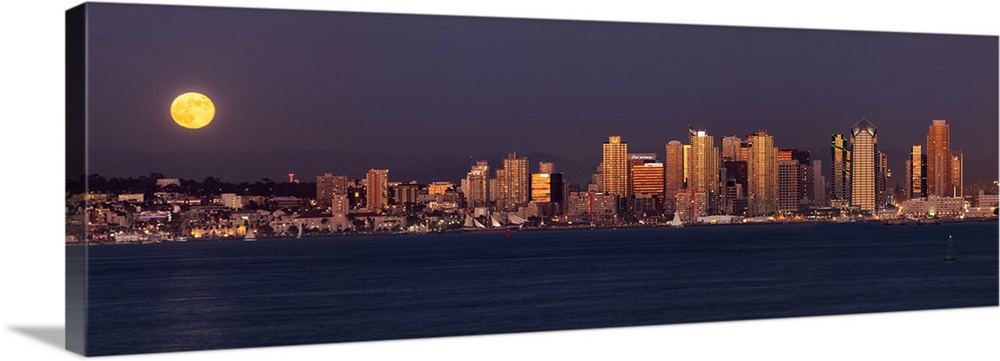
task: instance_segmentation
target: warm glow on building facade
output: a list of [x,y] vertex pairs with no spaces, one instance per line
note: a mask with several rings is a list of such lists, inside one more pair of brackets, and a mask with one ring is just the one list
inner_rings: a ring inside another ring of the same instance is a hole
[[[482,207],[487,207],[490,199],[489,188],[489,168],[487,160],[480,160],[467,173],[463,190],[465,195],[467,204],[469,208]],[[433,188],[429,190],[429,194],[443,194],[448,190],[442,186],[436,186],[432,184]]]
[[931,194],[943,197],[949,197],[953,195],[953,185],[952,176],[954,171],[951,164],[952,158],[950,143],[950,128],[945,119],[933,119],[928,131],[926,142],[927,182],[927,195]]
[[863,211],[876,211],[876,180],[878,168],[877,133],[876,127],[866,119],[862,119],[851,128],[852,132],[851,142],[852,146],[851,189],[851,205],[859,207]]
[[[712,211],[714,199],[718,194],[719,190],[719,150],[714,144],[714,137],[709,135],[703,130],[699,130],[690,136],[690,142],[688,178],[687,188],[696,193],[704,193],[707,199],[697,201],[702,202],[707,206],[708,212]],[[701,216],[705,214],[699,214],[696,216]]]
[[530,196],[530,175],[528,171],[528,159],[525,157],[517,157],[516,153],[511,153],[503,161],[503,168],[499,170],[497,178],[499,195],[498,200],[498,205],[504,210],[517,210],[517,208],[527,204]]
[[388,169],[371,169],[367,175],[367,180],[366,184],[367,188],[366,194],[367,198],[367,207],[369,211],[379,213],[388,206]]
[[666,154],[664,166],[665,176],[664,182],[665,188],[665,198],[664,207],[668,212],[672,212],[676,210],[675,203],[675,198],[678,192],[682,190],[684,185],[684,147],[680,141],[672,140],[666,145],[665,154]]
[[602,161],[601,168],[601,192],[616,195],[622,197],[626,197],[631,196],[629,173],[628,148],[626,142],[622,142],[620,136],[610,136],[608,142],[603,143]]
[[913,145],[911,148],[910,156],[907,163],[908,167],[908,195],[910,199],[927,197],[926,188],[927,179],[926,176],[926,158],[921,145]]
[[832,134],[831,150],[832,154],[831,160],[831,189],[830,200],[849,200],[851,195],[850,186],[851,179],[850,175],[851,171],[851,154],[849,145],[847,139],[841,134]]
[[778,150],[774,145],[774,138],[765,131],[761,130],[747,137],[751,145],[748,151],[747,162],[748,184],[747,197],[747,216],[767,216],[774,215],[778,210],[778,165],[777,154]]

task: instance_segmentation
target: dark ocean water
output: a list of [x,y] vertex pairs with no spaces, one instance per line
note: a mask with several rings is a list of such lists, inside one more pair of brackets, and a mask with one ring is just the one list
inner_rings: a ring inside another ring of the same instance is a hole
[[[516,332],[877,312],[998,305],[998,226],[994,223],[888,226],[873,223],[772,225],[565,231],[517,232],[509,241],[503,233],[334,238],[325,239],[191,242],[174,244],[90,247],[87,354],[100,355]],[[954,236],[955,263],[943,262],[948,234]]]

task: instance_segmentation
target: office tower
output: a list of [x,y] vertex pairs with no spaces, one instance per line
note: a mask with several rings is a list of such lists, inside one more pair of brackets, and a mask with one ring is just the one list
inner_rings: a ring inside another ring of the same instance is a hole
[[951,153],[950,144],[950,128],[945,119],[933,119],[932,123],[929,127],[926,141],[927,173],[927,194],[943,197],[951,197],[953,194],[953,182],[952,180],[954,171],[951,162],[953,158]]
[[626,142],[622,142],[620,136],[610,136],[608,142],[603,143],[602,161],[600,170],[601,176],[601,191],[605,193],[616,195],[620,198],[628,198],[632,194],[629,188],[630,184],[628,165],[628,148]]
[[[706,212],[710,213],[714,213],[716,209],[716,200],[719,190],[719,150],[714,144],[714,137],[707,134],[706,130],[699,130],[690,136],[689,166],[689,175],[687,188],[697,193],[704,193],[707,198],[698,200],[706,205]],[[700,216],[705,214],[696,214]]]
[[657,162],[657,158],[655,153],[636,153],[629,155],[632,185],[631,186],[635,198],[634,203],[634,211],[638,214],[652,214],[657,212],[662,209],[663,203],[665,186],[664,181],[664,164]]
[[832,154],[831,160],[831,184],[830,201],[845,201],[850,200],[851,192],[850,186],[851,184],[851,156],[850,147],[846,138],[841,134],[832,134],[831,150]]
[[683,144],[683,174],[684,188],[688,187],[690,163],[690,157],[691,144]]
[[684,147],[680,141],[672,140],[666,146],[666,155],[664,165],[665,177],[664,181],[665,187],[665,196],[664,209],[669,213],[676,211],[675,200],[677,193],[683,189],[684,181]]
[[744,143],[742,139],[738,136],[725,136],[721,138],[722,146],[722,161],[738,161],[743,160],[741,157],[741,149]]
[[334,194],[346,194],[348,180],[346,176],[342,175],[333,175],[330,173],[326,173],[316,177],[316,200],[319,205],[330,204]]
[[528,171],[528,159],[525,157],[517,157],[516,152],[510,154],[503,161],[503,168],[498,170],[497,179],[499,195],[498,201],[500,209],[511,211],[517,210],[517,208],[527,204],[530,196],[530,175]]
[[826,204],[825,195],[825,179],[822,174],[822,164],[821,160],[812,160],[812,168],[813,174],[812,178],[813,182],[813,203],[815,207],[820,207]]
[[783,149],[779,150],[778,157],[778,161],[787,160],[793,160],[798,162],[797,198],[801,208],[808,208],[809,206],[816,205],[815,200],[816,198],[813,193],[815,181],[813,174],[812,164],[810,161],[810,152],[806,150],[799,150],[792,148],[790,149]]
[[963,174],[963,155],[961,151],[953,153],[951,162],[952,166],[952,192],[951,197],[963,197],[963,183],[964,179]]
[[763,129],[749,136],[748,141],[752,144],[748,151],[747,158],[748,187],[747,194],[747,216],[767,216],[774,215],[778,209],[778,183],[777,178],[778,172],[777,149],[774,145],[773,136],[769,135]]
[[927,196],[927,157],[924,153],[921,145],[912,145],[910,155],[907,163],[908,169],[908,194],[910,199],[923,198]]
[[383,209],[387,207],[388,203],[388,169],[372,169],[367,173],[366,192],[367,207],[370,212],[381,213]]
[[747,161],[723,161],[721,173],[725,174],[724,182],[723,203],[721,206],[723,214],[741,215],[746,213],[746,204],[748,181]]
[[778,174],[777,178],[778,186],[778,212],[794,212],[798,210],[798,205],[799,201],[798,194],[798,185],[799,165],[798,161],[789,159],[778,160]]
[[876,179],[876,209],[882,209],[892,202],[891,189],[891,173],[888,164],[887,155],[883,152],[879,151],[877,152]]
[[555,173],[554,163],[550,162],[539,162],[539,173],[543,173],[548,174]]
[[851,128],[851,185],[851,205],[859,207],[863,211],[876,211],[876,179],[878,175],[877,128],[866,119],[862,119]]
[[[465,183],[462,190],[464,192],[467,204],[469,208],[484,207],[488,207],[490,199],[490,190],[489,167],[487,161],[481,160],[476,163],[476,165],[472,166],[465,179]],[[431,189],[432,194],[443,194],[447,189],[442,185]]]
[[552,184],[549,173],[535,173],[531,175],[531,201],[538,203],[548,203],[552,201]]
[[397,205],[411,205],[417,202],[418,191],[420,186],[414,181],[407,183],[397,183],[393,189],[393,200],[392,204]]

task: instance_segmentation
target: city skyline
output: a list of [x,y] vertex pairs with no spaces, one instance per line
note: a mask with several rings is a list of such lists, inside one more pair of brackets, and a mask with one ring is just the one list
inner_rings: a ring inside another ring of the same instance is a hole
[[[264,17],[256,10],[237,9],[220,18],[218,9],[164,8],[153,6],[120,6],[93,12],[103,25],[93,27],[92,91],[90,118],[94,135],[90,173],[125,176],[152,171],[196,179],[211,175],[234,181],[253,181],[293,172],[311,177],[328,172],[357,174],[372,168],[390,168],[400,179],[425,181],[461,178],[476,159],[498,159],[508,152],[550,155],[556,163],[576,162],[579,168],[593,168],[599,157],[586,146],[616,133],[630,142],[634,151],[660,153],[669,140],[682,140],[689,124],[720,137],[767,129],[779,147],[807,150],[829,165],[826,147],[831,133],[846,133],[853,122],[864,117],[879,125],[890,168],[901,174],[912,144],[920,144],[927,120],[944,118],[954,125],[952,150],[963,152],[966,178],[988,178],[996,174],[997,138],[976,135],[997,133],[996,44],[991,37],[593,22],[280,11],[287,16]],[[179,130],[166,113],[171,98],[185,91],[202,91],[216,102],[218,113],[212,124],[198,131]],[[565,174],[575,183],[588,175],[568,169]],[[272,27],[287,30],[281,37],[268,32]],[[254,57],[253,65],[238,59]],[[441,176],[429,179],[431,168]]]

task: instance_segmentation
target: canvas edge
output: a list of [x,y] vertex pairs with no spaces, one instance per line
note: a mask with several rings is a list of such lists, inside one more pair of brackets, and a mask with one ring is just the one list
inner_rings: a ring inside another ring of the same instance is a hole
[[85,216],[81,209],[73,210],[85,200],[86,188],[86,12],[87,4],[82,4],[65,11],[65,105],[66,112],[65,187],[66,212],[65,283],[65,349],[78,354],[86,355],[86,269],[87,257]]

